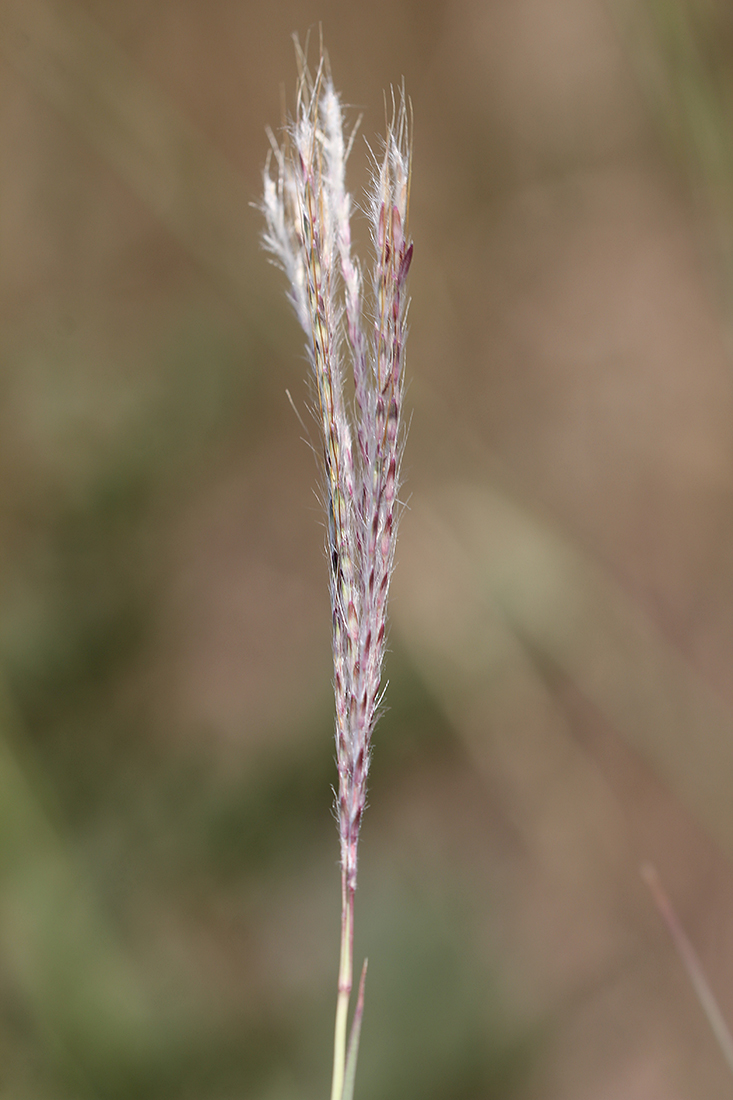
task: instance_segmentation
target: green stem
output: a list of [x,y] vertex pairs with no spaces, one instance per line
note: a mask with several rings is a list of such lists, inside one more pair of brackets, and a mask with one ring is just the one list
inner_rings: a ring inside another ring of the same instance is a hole
[[365,959],[362,970],[358,991],[357,1002],[352,1022],[351,1031],[346,1059],[345,1076],[342,1100],[353,1100],[356,1070],[359,1047],[361,1026],[363,1017],[365,983],[367,968],[367,960]]
[[341,1100],[344,1086],[348,1011],[353,978],[353,925],[354,891],[346,884],[346,876],[342,873],[342,909],[340,957],[338,981],[338,991],[334,1040],[334,1055],[331,1100]]

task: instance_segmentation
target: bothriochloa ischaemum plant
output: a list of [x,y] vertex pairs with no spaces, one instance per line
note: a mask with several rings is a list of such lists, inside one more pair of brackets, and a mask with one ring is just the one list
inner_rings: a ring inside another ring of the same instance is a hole
[[[365,293],[361,268],[352,254],[350,225],[353,204],[345,183],[346,163],[355,131],[345,138],[343,109],[323,53],[316,74],[309,73],[303,53],[298,49],[300,73],[295,116],[285,128],[281,143],[270,133],[272,148],[264,174],[263,212],[266,220],[264,245],[287,276],[289,297],[306,337],[324,471],[327,541],[332,618],[336,748],[338,775],[336,810],[340,840],[342,919],[331,1100],[351,1100],[363,1007],[366,962],[363,967],[347,1049],[347,1024],[353,977],[354,898],[357,884],[358,841],[365,804],[372,737],[383,697],[382,678],[388,596],[395,554],[403,441],[402,418],[407,308],[406,282],[413,251],[408,229],[411,147],[411,128],[405,94],[393,95],[386,135],[372,162],[373,174],[366,207],[373,247],[370,291]],[[352,378],[353,399],[345,395]]]

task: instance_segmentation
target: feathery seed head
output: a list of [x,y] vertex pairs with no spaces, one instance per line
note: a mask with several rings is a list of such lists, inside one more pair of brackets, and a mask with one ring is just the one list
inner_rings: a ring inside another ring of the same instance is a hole
[[[364,328],[365,307],[360,269],[351,252],[351,197],[346,189],[345,168],[355,131],[346,143],[342,105],[323,57],[313,78],[301,52],[296,114],[281,145],[270,132],[271,152],[265,169],[261,209],[266,221],[262,242],[289,279],[289,296],[306,337],[316,396],[326,485],[332,619],[337,758],[339,789],[336,803],[340,834],[342,873],[348,891],[356,887],[358,837],[365,804],[371,740],[381,701],[387,602],[395,548],[402,445],[401,419],[407,306],[406,281],[413,253],[408,231],[411,147],[405,88],[393,102],[381,162],[375,161],[368,211],[375,254],[372,273],[373,299],[368,311],[374,319],[368,338]],[[348,408],[344,394],[345,358],[350,361],[354,385],[353,409]]]

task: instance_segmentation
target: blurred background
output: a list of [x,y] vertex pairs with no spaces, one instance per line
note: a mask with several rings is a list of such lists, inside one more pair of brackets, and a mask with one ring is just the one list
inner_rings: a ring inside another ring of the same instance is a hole
[[[303,340],[285,301],[283,279],[260,251],[257,209],[268,138],[293,100],[296,69],[291,35],[323,32],[336,85],[368,140],[383,130],[385,89],[404,78],[416,116],[411,228],[414,235],[405,499],[391,616],[388,710],[377,732],[357,894],[356,959],[371,959],[356,1097],[390,1100],[668,1100],[730,1096],[730,1076],[638,869],[648,859],[656,865],[728,1019],[733,1022],[733,529],[733,14],[725,0],[284,0],[271,6],[243,0],[0,0],[0,1097],[216,1100],[325,1097],[329,1085],[339,926],[329,614],[317,469],[285,390],[309,423]],[[368,151],[359,135],[350,162],[356,197],[367,182]]]

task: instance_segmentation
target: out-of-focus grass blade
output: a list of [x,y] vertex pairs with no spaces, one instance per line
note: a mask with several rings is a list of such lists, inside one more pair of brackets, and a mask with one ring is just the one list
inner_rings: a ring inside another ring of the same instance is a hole
[[149,82],[111,38],[73,2],[58,4],[51,0],[0,0],[0,51],[13,66],[106,159],[170,232],[202,265],[214,282],[249,312],[257,290],[249,274],[254,266],[246,261],[254,243],[246,222],[250,197],[241,178],[195,127]]
[[[487,488],[452,485],[425,501],[413,499],[402,533],[402,569],[398,572],[394,615],[396,627],[432,686],[447,700],[459,698],[471,684],[489,683],[507,652],[502,623],[563,672],[648,762],[705,826],[729,855],[733,853],[733,717],[641,610],[612,578],[568,541],[509,498]],[[502,707],[513,705],[504,690]]]
[[641,869],[641,876],[648,886],[658,910],[667,927],[690,980],[692,986],[729,1069],[733,1072],[733,1038],[713,992],[697,953],[682,924],[663,886],[659,875],[654,866],[646,862]]
[[727,284],[729,319],[733,302],[733,85],[727,49],[718,45],[724,38],[728,17],[726,5],[701,4],[694,0],[644,0],[640,3],[617,0],[612,4],[639,81],[658,127],[692,185],[710,231],[709,244]]

